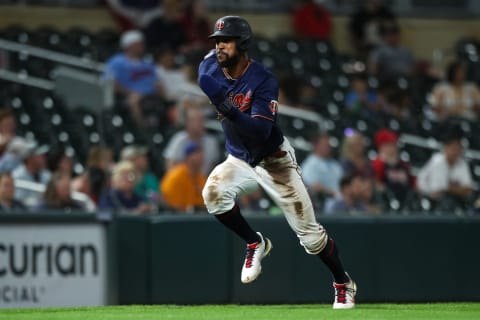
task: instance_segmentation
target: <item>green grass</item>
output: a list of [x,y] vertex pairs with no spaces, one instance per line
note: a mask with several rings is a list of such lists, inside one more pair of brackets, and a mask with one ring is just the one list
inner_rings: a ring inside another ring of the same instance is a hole
[[377,319],[386,320],[409,319],[407,320],[424,319],[441,320],[448,319],[461,320],[480,319],[480,303],[435,303],[431,304],[361,304],[352,310],[332,310],[330,305],[217,305],[187,306],[162,305],[146,306],[120,306],[71,308],[31,309],[0,309],[0,320],[8,320],[56,320],[60,319],[77,320],[121,320],[125,319],[132,320],[158,320],[162,319],[185,320],[233,320],[237,319],[246,320],[305,320],[309,319],[322,320],[348,320],[352,319],[373,320]]

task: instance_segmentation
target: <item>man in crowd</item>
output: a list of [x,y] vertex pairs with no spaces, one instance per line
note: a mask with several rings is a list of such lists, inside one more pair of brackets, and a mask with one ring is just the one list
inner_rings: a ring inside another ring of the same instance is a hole
[[439,200],[445,196],[451,196],[461,201],[464,201],[470,198],[473,192],[473,181],[469,167],[463,156],[463,147],[461,143],[463,133],[459,127],[453,127],[446,131],[443,141],[443,150],[434,154],[426,164],[420,171],[418,175],[418,184],[419,190],[434,199]]
[[339,162],[332,158],[331,153],[331,147],[329,142],[330,136],[326,133],[320,133],[315,139],[312,152],[305,160],[302,164],[302,169],[304,182],[312,194],[327,197],[334,197],[339,191],[339,182],[343,174],[343,170]]
[[139,124],[143,124],[143,113],[141,107],[141,99],[145,96],[158,94],[163,95],[163,89],[159,81],[154,64],[144,59],[145,50],[144,37],[140,31],[136,30],[131,30],[122,34],[120,42],[122,52],[115,55],[108,60],[106,64],[106,78],[112,78],[115,82],[115,92],[120,95],[124,96],[133,116],[135,121]]
[[[23,156],[23,163],[15,169],[12,173],[13,178],[29,182],[46,185],[50,181],[51,173],[46,168],[46,155],[49,150],[49,147],[45,145],[39,145],[36,143],[31,143]],[[15,192],[15,199],[23,202],[27,207],[35,207],[38,205],[42,195],[40,192],[25,189],[17,188]]]
[[164,155],[166,162],[167,170],[180,163],[184,160],[185,154],[184,152],[185,148],[189,142],[196,142],[201,146],[204,152],[204,160],[202,170],[202,174],[208,174],[219,161],[220,153],[218,143],[216,138],[205,131],[205,121],[203,111],[199,108],[189,108],[186,112],[186,120],[185,129],[178,132],[172,137],[164,151]]
[[21,212],[25,212],[26,208],[20,201],[14,199],[15,189],[15,183],[13,178],[10,173],[6,172],[2,172],[0,175],[0,212]]
[[334,198],[329,199],[326,201],[324,210],[326,214],[362,214],[367,212],[369,208],[368,204],[365,198],[365,190],[369,187],[370,181],[368,178],[359,174],[351,174],[343,177],[340,181],[340,193]]

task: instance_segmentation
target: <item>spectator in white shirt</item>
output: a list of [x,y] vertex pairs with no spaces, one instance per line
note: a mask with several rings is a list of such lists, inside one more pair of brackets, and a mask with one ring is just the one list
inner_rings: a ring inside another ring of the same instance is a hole
[[461,143],[462,136],[459,128],[455,128],[446,133],[442,152],[434,153],[426,164],[419,172],[417,181],[419,190],[434,199],[439,200],[445,194],[453,196],[462,199],[468,199],[471,195],[473,191],[473,181],[469,167],[463,156],[463,147]]
[[303,177],[305,183],[311,193],[322,195],[328,197],[333,197],[339,193],[339,184],[340,180],[343,175],[343,169],[339,162],[331,157],[331,147],[329,142],[330,136],[325,133],[320,133],[315,139],[312,152],[303,162],[301,166],[302,167]]
[[[23,164],[17,167],[12,173],[14,179],[46,185],[50,181],[51,174],[46,167],[46,155],[49,150],[49,147],[45,145],[39,145],[33,142],[23,156]],[[42,194],[38,192],[31,190],[16,188],[15,195],[15,199],[24,203],[28,207],[35,207],[39,204]]]
[[186,120],[185,129],[180,131],[173,135],[163,153],[166,163],[166,170],[170,169],[177,164],[183,162],[185,155],[185,146],[190,142],[195,142],[199,143],[204,151],[204,160],[202,172],[207,175],[220,160],[221,154],[219,148],[219,143],[215,137],[205,131],[205,120],[203,112],[200,108],[192,107],[186,110]]

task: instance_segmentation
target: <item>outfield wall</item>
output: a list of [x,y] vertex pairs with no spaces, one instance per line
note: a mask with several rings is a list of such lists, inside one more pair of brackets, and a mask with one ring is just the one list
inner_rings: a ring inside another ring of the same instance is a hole
[[[167,216],[150,218],[122,218],[117,221],[119,277],[119,302],[123,304],[138,303],[175,303],[186,304],[209,303],[299,303],[332,302],[331,278],[328,271],[315,256],[308,256],[299,245],[296,238],[282,217],[255,217],[250,219],[255,228],[271,238],[274,247],[271,254],[263,263],[264,273],[254,284],[244,285],[240,283],[240,271],[243,260],[244,245],[230,234],[211,217]],[[387,218],[342,219],[328,218],[321,219],[338,244],[347,269],[359,285],[358,300],[368,302],[394,301],[398,302],[445,301],[480,301],[480,280],[475,275],[480,268],[480,255],[476,255],[480,232],[480,219],[391,217]]]
[[[244,245],[210,216],[166,215],[147,217],[114,217],[107,215],[58,215],[46,214],[0,215],[0,307],[31,307],[118,304],[289,303],[332,302],[331,276],[317,257],[305,254],[283,217],[256,216],[248,218],[255,228],[271,238],[274,247],[271,254],[263,263],[264,273],[254,284],[244,285],[240,283],[240,272],[244,254]],[[427,217],[335,218],[320,217],[339,247],[347,269],[359,284],[358,302],[480,301],[480,281],[476,274],[480,267],[480,257],[477,253],[480,233],[480,218]]]

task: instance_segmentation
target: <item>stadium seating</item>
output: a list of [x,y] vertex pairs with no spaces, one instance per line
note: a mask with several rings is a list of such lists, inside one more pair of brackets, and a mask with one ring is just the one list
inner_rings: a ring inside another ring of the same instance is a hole
[[[353,68],[362,69],[365,65],[351,57],[340,54],[327,42],[298,40],[292,37],[283,37],[276,39],[257,37],[253,42],[251,55],[279,74],[294,74],[315,90],[314,110],[325,119],[324,123],[334,139],[334,154],[338,156],[338,148],[346,130],[353,129],[360,131],[368,138],[368,150],[374,154],[374,147],[371,143],[371,138],[378,129],[386,127],[404,135],[409,135],[421,138],[425,143],[417,144],[401,140],[402,158],[411,162],[412,166],[417,169],[424,164],[438,147],[435,143],[429,145],[428,141],[436,141],[442,129],[437,122],[426,117],[421,112],[426,103],[426,97],[434,82],[429,78],[411,79],[400,78],[395,85],[412,95],[416,110],[412,110],[413,117],[404,120],[383,114],[368,116],[350,113],[343,106],[345,95],[350,85],[350,78]],[[112,147],[116,156],[125,144],[137,143],[147,145],[151,150],[151,162],[157,175],[164,174],[162,151],[172,133],[172,128],[151,128],[147,134],[135,126],[131,119],[128,109],[119,102],[111,109],[96,115],[87,108],[78,107],[73,112],[65,106],[64,102],[50,91],[2,81],[3,92],[0,96],[5,105],[11,106],[16,116],[21,134],[51,145],[59,145],[74,148],[76,162],[84,164],[89,146],[102,143]],[[19,26],[11,26],[0,30],[0,38],[59,52],[94,61],[103,62],[117,51],[119,34],[111,30],[103,30],[94,33],[80,28],[73,28],[64,32],[45,26],[32,31]],[[298,145],[307,146],[298,149],[297,160],[302,161],[308,153],[308,140],[318,131],[318,123],[280,114],[279,123],[286,134]],[[11,51],[9,55],[9,70],[44,79],[52,79],[52,70],[56,63],[20,52]],[[423,212],[438,212],[438,208],[456,211],[454,202],[438,204],[424,197],[413,195],[404,205],[388,195],[383,195],[383,207],[398,213],[410,211]],[[472,79],[480,82],[480,64],[475,58],[479,47],[478,43],[469,39],[459,43],[456,49],[458,57],[468,60],[472,67]],[[467,135],[467,144],[470,149],[480,150],[480,128],[477,124],[458,119]],[[167,102],[151,101],[147,100],[143,102],[147,113],[167,107]],[[480,158],[473,156],[471,163],[472,171],[477,182],[480,181]],[[378,88],[378,81],[371,77],[368,82],[372,88]],[[320,204],[323,199],[316,199]]]

